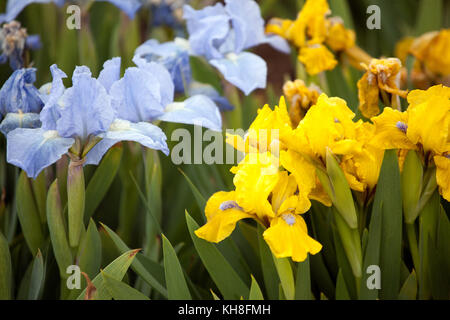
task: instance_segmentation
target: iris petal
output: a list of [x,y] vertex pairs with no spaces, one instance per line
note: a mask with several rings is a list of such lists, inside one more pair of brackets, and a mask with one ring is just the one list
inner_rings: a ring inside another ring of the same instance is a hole
[[110,128],[110,130],[103,135],[104,138],[92,149],[90,150],[86,156],[86,160],[85,164],[93,164],[97,165],[101,160],[104,154],[115,144],[121,141],[134,141],[139,143],[146,147],[157,150],[160,150],[167,155],[170,153],[166,141],[166,137],[163,131],[158,127],[152,124],[144,122],[134,123],[124,120],[116,119]]
[[264,60],[255,54],[246,52],[243,52],[237,55],[231,54],[223,59],[212,60],[209,62],[222,73],[225,79],[243,91],[247,95],[257,88],[266,88],[267,66]]
[[189,98],[182,102],[175,102],[166,106],[164,114],[158,118],[160,120],[179,123],[199,125],[216,131],[220,131],[222,126],[221,117],[219,110],[214,102],[206,96],[202,95],[197,95]]
[[56,131],[47,131],[40,128],[37,129],[19,128],[10,132],[7,137],[7,161],[12,164],[21,168],[25,171],[29,177],[36,178],[43,169],[54,163],[62,157],[74,143],[74,139],[70,138],[61,138]]

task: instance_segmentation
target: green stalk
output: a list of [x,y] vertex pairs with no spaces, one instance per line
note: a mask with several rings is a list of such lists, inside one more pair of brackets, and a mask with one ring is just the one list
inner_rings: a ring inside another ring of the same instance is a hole
[[336,212],[334,215],[336,224],[342,243],[344,250],[348,259],[357,283],[358,290],[362,275],[362,250],[361,246],[359,233],[357,228],[350,228],[341,215]]
[[78,246],[83,225],[84,212],[85,206],[85,185],[83,169],[83,161],[72,159],[69,164],[67,183],[68,201],[68,219],[69,239],[69,243],[72,248],[76,248]]
[[407,236],[411,254],[412,256],[414,267],[415,268],[417,275],[419,272],[420,261],[419,256],[418,245],[415,227],[414,223],[406,223],[406,228]]

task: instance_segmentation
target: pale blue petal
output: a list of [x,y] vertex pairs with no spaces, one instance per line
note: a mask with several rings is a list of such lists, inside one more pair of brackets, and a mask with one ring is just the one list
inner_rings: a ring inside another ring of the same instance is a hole
[[99,1],[104,1],[112,3],[114,5],[127,14],[130,19],[134,19],[135,16],[137,11],[139,10],[142,5],[140,1],[141,0],[96,0]]
[[77,67],[72,78],[73,86],[65,91],[59,102],[61,106],[60,112],[61,116],[57,121],[57,130],[62,137],[79,137],[84,140],[90,135],[97,135],[107,131],[116,114],[111,104],[111,99],[106,90],[98,80],[91,77],[87,67]]
[[258,4],[252,0],[226,0],[225,9],[230,16],[233,29],[235,33],[235,48],[234,52],[237,53],[248,48],[255,46],[261,43],[264,38],[264,21],[261,15]]
[[[53,78],[52,82],[50,86],[46,85],[47,92],[41,93],[41,98],[45,101],[45,105],[40,114],[40,118],[42,123],[42,128],[46,130],[56,130],[56,123],[60,116],[60,108],[57,103],[58,101],[64,93],[65,89],[62,78],[67,78],[67,75],[54,64],[50,68]],[[41,87],[41,92],[43,89]]]
[[221,131],[222,125],[221,115],[217,106],[211,99],[203,95],[197,95],[189,98],[182,102],[174,102],[166,106],[164,114],[158,119],[163,121],[197,125],[217,131]]
[[35,113],[8,113],[2,121],[0,125],[0,130],[5,136],[11,131],[17,128],[37,128],[41,126],[39,114]]
[[33,84],[36,79],[36,69],[32,68],[26,68],[22,69],[19,69],[14,72],[4,84],[0,91],[0,114],[5,115],[8,113],[16,113],[20,112],[27,113],[31,112],[36,113],[40,112],[43,106],[43,102],[40,97],[39,91]]
[[68,138],[63,138],[59,137],[56,131],[46,131],[42,129],[27,129],[19,128],[10,132],[7,136],[7,162],[19,167],[26,171],[27,175],[32,178],[36,178],[42,170],[59,160],[68,150],[74,144],[74,139]]
[[230,18],[224,9],[223,4],[218,3],[214,6],[208,6],[201,10],[195,10],[191,7],[187,5],[184,6],[184,17],[187,22],[187,27],[189,34],[189,41],[192,52],[196,55],[203,56],[207,59],[219,59],[223,57],[223,53],[218,50],[225,41],[226,41],[231,29],[230,24]]
[[52,0],[9,0],[6,7],[6,11],[4,14],[0,14],[0,24],[4,22],[8,22],[14,20],[20,13],[25,7],[33,3],[49,3],[54,1]]
[[262,42],[262,43],[266,43],[273,47],[275,49],[279,51],[284,53],[289,54],[291,50],[291,48],[289,44],[286,40],[281,37],[277,35],[270,35],[266,36]]
[[110,91],[112,99],[112,104],[117,113],[117,117],[126,120],[134,122],[148,121],[152,121],[163,113],[163,106],[161,103],[161,88],[158,79],[152,74],[144,70],[134,67],[127,69],[123,78],[113,84]]
[[137,48],[135,52],[135,56],[140,57],[149,62],[154,62],[163,65],[169,72],[175,87],[175,91],[180,93],[184,92],[185,86],[189,86],[192,76],[190,67],[189,54],[188,50],[173,41],[170,42],[160,43],[156,40],[152,39],[147,41]]
[[163,131],[158,127],[152,124],[145,122],[134,123],[124,120],[116,119],[111,126],[109,131],[102,135],[104,137],[95,147],[90,150],[86,156],[86,160],[85,164],[93,164],[97,165],[101,160],[104,154],[115,144],[121,141],[132,141],[137,142],[146,147],[157,150],[160,150],[167,155],[170,153],[166,141],[166,137]]
[[233,54],[227,55],[227,59],[210,60],[210,64],[216,67],[223,75],[225,79],[243,91],[247,95],[257,88],[266,88],[267,68],[266,62],[258,56],[252,53],[243,52],[237,55]]
[[101,71],[99,75],[98,80],[105,88],[109,93],[111,87],[114,82],[119,80],[120,78],[121,62],[121,58],[120,57],[116,57],[106,61],[103,66],[103,70]]
[[226,111],[233,110],[234,106],[229,102],[227,98],[220,96],[220,93],[211,85],[197,82],[193,81],[188,89],[188,96],[192,96],[201,94],[208,97],[214,101],[221,111]]
[[139,69],[143,70],[147,72],[156,78],[159,84],[160,94],[160,101],[163,106],[167,104],[172,102],[174,98],[174,84],[170,75],[167,69],[163,66],[157,63],[151,62],[149,63],[144,59],[134,56],[133,61],[139,68]]

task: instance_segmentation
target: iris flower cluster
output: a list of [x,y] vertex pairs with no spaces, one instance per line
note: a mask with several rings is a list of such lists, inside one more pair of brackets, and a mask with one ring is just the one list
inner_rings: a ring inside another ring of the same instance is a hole
[[[345,203],[346,199],[339,199],[339,193],[330,184],[330,164],[338,164],[336,169],[342,172],[348,185],[366,205],[373,200],[373,194],[377,184],[385,149],[418,150],[424,167],[435,170],[435,178],[443,197],[450,201],[450,134],[450,88],[439,85],[425,90],[412,90],[408,96],[409,108],[403,113],[387,106],[381,115],[371,118],[372,122],[354,119],[355,115],[342,99],[321,94],[296,126],[292,125],[283,97],[273,111],[266,105],[259,112],[244,138],[233,135],[228,136],[227,142],[247,154],[240,164],[230,170],[234,175],[235,191],[215,193],[208,201],[205,211],[207,223],[196,232],[197,236],[212,242],[218,242],[229,236],[240,219],[252,218],[266,228],[263,236],[276,257],[291,257],[295,261],[304,261],[308,252],[315,255],[322,247],[308,235],[303,215],[311,208],[311,200],[316,200],[327,206],[334,205],[341,216],[352,229],[357,227],[355,210],[349,210]],[[267,134],[265,130],[278,130],[278,136]],[[275,144],[277,152],[270,151]],[[399,152],[401,165],[403,155]]]
[[341,18],[337,17],[328,17],[331,12],[328,4],[326,0],[307,0],[295,20],[273,18],[266,27],[266,32],[270,34],[276,34],[286,39],[299,49],[298,59],[304,64],[308,73],[314,75],[326,70],[332,70],[338,63],[332,52],[346,52],[350,58],[356,56],[363,61],[367,60],[367,55],[359,51],[355,45],[355,34],[352,30],[346,29]]
[[[7,132],[7,161],[25,170],[29,177],[36,178],[43,169],[56,162],[63,154],[68,154],[72,160],[87,164],[98,164],[107,150],[119,141],[135,141],[145,146],[168,154],[169,150],[166,143],[166,137],[162,130],[150,122],[163,121],[201,125],[213,130],[221,130],[221,118],[218,108],[212,100],[203,95],[195,95],[181,102],[174,102],[174,86],[169,73],[163,66],[135,57],[134,61],[137,66],[126,69],[124,76],[120,77],[120,58],[114,58],[106,62],[98,78],[93,78],[89,68],[82,66],[76,68],[72,76],[72,87],[64,88],[63,80],[67,75],[55,65],[51,66],[53,78],[52,83],[43,87],[40,93],[30,83],[34,78],[34,70],[29,68],[28,75],[14,74],[2,89],[2,108],[10,109],[17,105],[13,102],[18,95],[23,99],[21,109],[12,116],[9,112],[1,127],[7,127],[12,119],[34,119],[33,126],[16,128]],[[17,77],[21,77],[21,82],[15,83]],[[40,125],[36,126],[38,116]]]

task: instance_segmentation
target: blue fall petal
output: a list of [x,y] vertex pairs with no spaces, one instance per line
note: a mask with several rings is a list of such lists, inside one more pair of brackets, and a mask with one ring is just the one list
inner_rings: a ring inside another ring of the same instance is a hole
[[65,137],[78,137],[84,140],[90,135],[97,135],[107,131],[115,116],[115,112],[111,104],[111,99],[106,90],[100,82],[90,76],[90,70],[86,67],[76,67],[72,78],[73,86],[65,90],[59,101],[61,107],[60,112],[61,116],[57,121],[57,130],[60,136]]
[[221,131],[222,127],[221,115],[215,103],[209,98],[203,95],[197,95],[189,98],[182,102],[174,102],[166,106],[164,114],[158,118],[164,121],[196,125],[208,128],[215,131]]
[[116,57],[106,61],[103,66],[103,70],[101,71],[99,75],[98,80],[105,88],[109,93],[112,84],[120,79],[121,62],[121,58],[120,57]]
[[161,102],[161,87],[157,78],[152,74],[139,68],[133,67],[127,69],[123,78],[113,84],[110,91],[112,99],[112,104],[117,113],[118,118],[135,122],[148,121],[152,121],[163,113],[163,106]]
[[[64,93],[65,89],[62,78],[67,78],[67,75],[54,64],[50,68],[53,78],[52,83],[40,89],[41,93],[41,99],[46,103],[40,114],[40,118],[42,123],[42,128],[46,130],[56,130],[57,122],[61,115],[60,112],[60,108],[57,103],[60,98]],[[47,90],[47,92],[42,93],[43,89]]]
[[286,54],[290,54],[291,48],[289,44],[286,40],[281,37],[277,35],[267,35],[269,36],[265,36],[264,41],[263,39],[262,43],[266,43],[273,47],[275,49]]
[[10,132],[7,136],[7,162],[19,167],[26,171],[27,175],[32,178],[36,178],[43,169],[54,163],[62,157],[74,143],[74,139],[70,138],[63,138],[59,136],[56,131],[46,131],[40,128],[36,129],[29,129],[19,128]]
[[137,11],[139,10],[142,5],[140,0],[96,0],[99,1],[104,1],[112,3],[114,5],[127,14],[130,19],[134,19],[135,16]]
[[0,114],[4,116],[8,113],[18,113],[19,111],[25,113],[39,113],[43,106],[38,89],[33,84],[36,79],[36,69],[32,68],[28,68],[16,70],[4,84],[0,91]]
[[8,22],[14,20],[20,13],[25,7],[33,3],[45,3],[56,2],[52,0],[9,0],[6,7],[6,11],[4,14],[0,14],[0,24],[4,22]]
[[0,131],[6,136],[10,132],[17,128],[37,128],[41,126],[40,118],[39,114],[35,113],[8,113],[5,117],[0,124]]
[[251,93],[254,89],[266,87],[267,69],[266,61],[253,53],[243,52],[237,55],[235,54],[228,54],[227,58],[214,60],[210,60],[210,64],[217,68],[223,75],[225,79],[243,91],[247,95]]
[[145,122],[134,123],[124,120],[116,119],[106,133],[102,135],[103,139],[95,146],[90,150],[86,156],[86,160],[85,164],[93,164],[97,165],[101,160],[104,154],[115,144],[121,141],[132,141],[137,142],[146,147],[157,150],[160,150],[167,155],[170,153],[166,141],[166,137],[163,131],[158,127],[152,124]]
[[201,94],[206,96],[210,98],[210,99],[214,101],[221,111],[229,111],[234,109],[234,106],[229,102],[227,98],[220,96],[220,93],[211,85],[197,82],[193,81],[188,89],[188,96],[192,96]]
[[147,41],[137,48],[135,52],[135,56],[143,58],[148,62],[154,62],[163,65],[169,72],[175,87],[175,91],[180,93],[184,92],[185,88],[190,84],[192,77],[189,58],[189,54],[188,50],[172,40],[171,42],[159,43],[155,38]]

